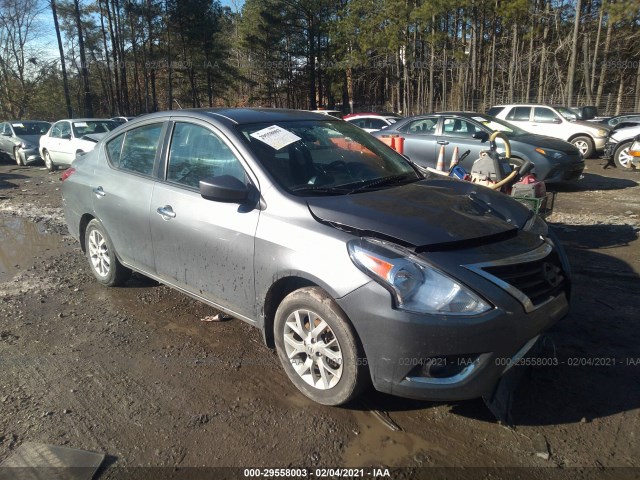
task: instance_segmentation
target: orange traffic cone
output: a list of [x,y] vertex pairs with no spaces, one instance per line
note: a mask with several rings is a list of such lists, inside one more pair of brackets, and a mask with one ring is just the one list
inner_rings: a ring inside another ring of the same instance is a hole
[[451,170],[454,167],[458,164],[459,160],[459,148],[456,146],[454,149],[450,165],[449,169]]
[[442,145],[439,153],[436,166],[436,170],[443,171],[444,171],[444,161],[445,149],[444,145]]

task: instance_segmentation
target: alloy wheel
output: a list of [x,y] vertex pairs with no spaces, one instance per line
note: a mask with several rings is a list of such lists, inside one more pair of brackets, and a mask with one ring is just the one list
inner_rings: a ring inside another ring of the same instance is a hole
[[111,263],[108,246],[103,236],[98,230],[94,229],[89,233],[89,255],[94,271],[102,277],[107,277],[110,271]]
[[627,146],[627,147],[619,151],[617,158],[619,165],[625,168],[632,168],[633,158],[629,153],[630,146]]
[[339,381],[343,372],[343,356],[341,348],[333,331],[324,319],[310,310],[295,310],[286,320],[284,330],[284,341],[286,353],[295,372],[308,384],[319,390],[326,390],[335,386]]

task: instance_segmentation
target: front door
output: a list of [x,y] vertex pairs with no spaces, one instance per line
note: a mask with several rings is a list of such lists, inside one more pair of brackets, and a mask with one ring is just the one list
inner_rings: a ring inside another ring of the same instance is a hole
[[207,125],[183,122],[177,122],[174,127],[169,152],[164,180],[156,185],[151,204],[151,229],[155,261],[158,276],[194,294],[249,318],[255,318],[254,255],[255,233],[259,216],[258,209],[237,204],[212,201],[202,198],[198,189],[200,180],[221,175],[231,175],[245,183],[249,182],[245,169],[230,145]]
[[424,167],[435,167],[439,148],[437,144],[436,130],[438,122],[438,117],[423,117],[416,119],[405,125],[399,130],[404,138],[404,149],[403,153],[416,163]]

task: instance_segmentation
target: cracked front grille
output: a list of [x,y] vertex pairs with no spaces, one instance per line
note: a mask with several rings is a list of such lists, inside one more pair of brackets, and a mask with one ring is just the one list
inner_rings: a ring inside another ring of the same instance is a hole
[[559,295],[565,289],[566,277],[560,260],[556,254],[553,252],[541,259],[529,262],[509,265],[491,266],[484,267],[483,270],[515,288],[524,294],[534,306],[538,306]]

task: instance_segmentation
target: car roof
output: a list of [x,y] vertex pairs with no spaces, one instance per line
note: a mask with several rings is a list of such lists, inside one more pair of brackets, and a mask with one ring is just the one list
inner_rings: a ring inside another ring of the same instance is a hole
[[72,119],[61,119],[56,121],[55,123],[62,121],[77,122],[98,121],[114,121],[110,118],[74,118]]
[[152,118],[169,116],[209,119],[215,119],[227,125],[235,124],[267,123],[271,122],[297,120],[326,120],[334,118],[326,115],[307,111],[288,109],[266,108],[197,108],[193,109],[174,110],[154,113],[143,116],[145,121]]

